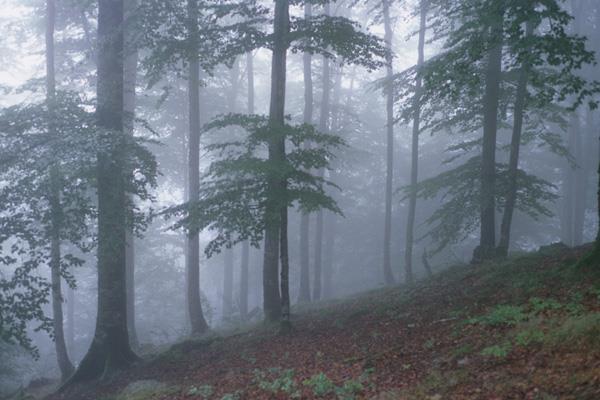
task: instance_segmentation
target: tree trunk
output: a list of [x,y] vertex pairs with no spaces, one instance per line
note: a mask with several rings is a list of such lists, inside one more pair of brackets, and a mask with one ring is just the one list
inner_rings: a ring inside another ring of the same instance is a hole
[[[301,216],[300,227],[300,275],[299,302],[311,302],[310,284],[309,247],[309,227],[310,221],[309,214],[303,212]],[[313,116],[313,92],[312,69],[312,55],[306,51],[303,55],[304,100],[303,122],[306,124],[312,124]],[[304,9],[306,20],[312,16],[312,6],[309,2],[305,2]]]
[[412,150],[411,151],[411,165],[409,206],[406,229],[405,258],[405,281],[409,284],[413,282],[413,258],[414,236],[414,228],[416,215],[418,172],[419,146],[420,122],[421,109],[420,100],[422,89],[422,78],[421,69],[424,63],[424,52],[427,14],[428,10],[428,0],[421,0],[420,7],[420,24],[419,31],[418,52],[417,71],[413,104]]
[[392,202],[394,151],[394,126],[393,105],[394,103],[392,79],[393,75],[393,67],[392,44],[393,34],[390,13],[390,0],[382,0],[383,15],[385,34],[385,42],[390,54],[387,60],[386,75],[388,82],[385,89],[386,99],[386,117],[387,141],[386,148],[387,152],[386,161],[385,205],[383,249],[383,273],[384,283],[387,285],[394,284],[394,278],[391,263],[391,237],[392,215]]
[[280,282],[281,296],[281,311],[280,332],[285,334],[291,330],[290,309],[289,278],[289,265],[288,242],[288,213],[287,206],[281,210],[281,237],[280,244],[281,266],[281,278]]
[[[199,57],[198,52],[194,51],[189,54],[189,70],[188,85],[189,107],[188,172],[188,194],[190,202],[199,201],[199,167],[200,133],[199,96],[200,84]],[[205,333],[208,329],[208,325],[204,317],[201,303],[199,281],[200,269],[199,230],[194,228],[189,230],[187,238],[187,258],[186,262],[187,278],[187,289],[188,309],[192,334],[197,335]],[[188,15],[190,22],[189,30],[191,49],[198,49],[199,36],[197,23],[199,10],[197,0],[188,0]]]
[[574,188],[573,215],[573,246],[581,246],[583,243],[586,197],[586,158],[583,149],[583,137],[584,130],[582,129],[581,122],[579,118],[579,113],[576,110],[573,121],[575,124],[573,128],[575,136],[575,156],[577,164],[574,174],[575,179],[573,184]]
[[[54,341],[58,365],[61,372],[61,378],[63,382],[73,373],[74,368],[69,358],[65,342],[63,319],[62,297],[61,258],[61,243],[62,217],[63,213],[60,194],[61,190],[61,179],[58,166],[52,166],[50,173],[50,192],[49,197],[51,220],[50,237],[51,235],[50,259]],[[49,115],[49,134],[54,134],[55,105],[56,97],[54,36],[56,15],[55,0],[46,0],[46,78],[47,100]]]
[[[561,228],[561,239],[563,243],[570,247],[575,246],[575,239],[574,224],[576,201],[576,186],[577,166],[574,166],[570,161],[565,161],[563,170],[562,201]],[[569,127],[567,131],[567,144],[569,153],[575,158],[575,162],[578,163],[576,147],[577,137],[579,134],[579,126],[577,113],[573,111],[569,123]]]
[[[125,52],[126,56],[124,62],[124,129],[127,134],[134,135],[134,126],[136,102],[136,91],[137,75],[138,53],[134,40],[135,29],[133,22],[138,4],[137,0],[133,1],[129,1],[125,3]],[[133,222],[130,220],[126,235],[126,268],[127,290],[127,321],[131,346],[135,349],[139,345],[135,321],[135,236],[133,230]]]
[[490,28],[490,49],[487,63],[485,81],[485,92],[483,102],[483,134],[481,174],[480,226],[481,230],[479,246],[475,249],[472,262],[477,263],[494,258],[496,241],[495,236],[495,192],[496,170],[496,143],[498,120],[498,114],[502,61],[502,44],[504,5],[500,1],[494,4],[497,17]]
[[[500,237],[497,252],[498,257],[507,257],[510,244],[511,225],[517,198],[518,184],[517,179],[523,122],[526,105],[528,78],[530,68],[527,63],[521,66],[518,80],[514,111],[514,116],[513,129],[511,141],[508,176],[509,182],[507,198],[501,225]],[[525,36],[527,38],[531,37],[533,33],[533,24],[527,21]]]
[[75,353],[75,323],[74,319],[75,313],[75,290],[69,286],[67,289],[67,324],[66,337],[67,347],[68,351],[71,355],[73,357]]
[[[322,295],[322,259],[323,237],[323,227],[324,225],[323,210],[319,209],[316,214],[315,238],[314,259],[313,292],[312,300],[316,301],[320,300]],[[323,62],[322,79],[322,94],[319,127],[319,131],[324,132],[328,132],[329,127],[330,109],[330,91],[331,87],[330,76],[330,68],[329,59],[323,55],[322,62]],[[324,11],[326,16],[330,16],[330,5],[326,2]],[[324,177],[324,169],[320,169],[318,173],[320,177]]]
[[233,270],[234,266],[233,251],[230,249],[226,249],[223,251],[224,263],[224,269],[223,292],[223,306],[222,310],[223,315],[223,319],[226,320],[232,315],[233,309]]
[[125,253],[125,236],[127,223],[126,208],[124,158],[126,149],[121,146],[120,135],[123,135],[123,0],[99,0],[98,21],[97,119],[99,127],[109,131],[113,139],[111,148],[98,154],[97,178],[98,210],[98,308],[95,335],[90,348],[75,373],[66,384],[80,381],[103,377],[115,370],[128,366],[137,359],[130,346],[127,324]]
[[[242,319],[245,320],[248,315],[248,298],[249,276],[249,253],[250,249],[248,240],[242,243],[241,265],[240,274],[240,314]],[[246,54],[247,82],[248,89],[247,98],[248,113],[253,115],[255,111],[254,100],[254,67],[253,56],[251,52]]]
[[[281,199],[285,196],[285,183],[278,179],[270,178],[268,184],[268,196],[265,213],[266,222],[263,267],[263,303],[265,316],[268,321],[279,321],[282,313],[278,271],[282,211]],[[285,108],[286,64],[288,45],[288,36],[290,27],[289,12],[289,0],[275,0],[273,57],[272,61],[270,110],[269,115],[270,122],[273,127],[283,127],[285,120]],[[271,139],[268,148],[269,162],[282,163],[285,159],[285,139],[282,135]]]

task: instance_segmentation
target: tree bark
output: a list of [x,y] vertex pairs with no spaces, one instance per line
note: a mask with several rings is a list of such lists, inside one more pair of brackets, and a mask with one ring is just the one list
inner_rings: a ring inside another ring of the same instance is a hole
[[[300,227],[300,285],[298,302],[311,302],[310,279],[310,269],[309,260],[310,256],[309,249],[310,218],[308,213],[303,212],[301,216]],[[312,69],[312,55],[306,51],[303,55],[304,100],[303,122],[306,124],[312,124],[313,116],[313,92]],[[312,18],[312,5],[307,1],[304,6],[305,19]]]
[[75,290],[69,286],[67,289],[67,320],[66,339],[68,352],[72,357],[75,353],[75,323],[74,319],[75,315]]
[[[199,201],[199,179],[200,124],[199,105],[200,76],[198,46],[199,35],[198,30],[198,0],[188,0],[187,6],[188,10],[190,42],[189,65],[188,87],[189,105],[188,174],[188,194],[190,202]],[[200,274],[199,230],[193,227],[188,233],[187,240],[187,257],[186,261],[188,310],[190,318],[191,334],[196,335],[205,333],[209,328],[204,316],[201,303],[199,282]]]
[[417,71],[413,104],[413,120],[412,135],[411,158],[410,192],[409,197],[409,208],[407,218],[405,252],[405,281],[410,284],[414,281],[413,271],[414,228],[416,215],[418,172],[420,123],[421,109],[420,99],[422,92],[422,78],[421,69],[424,63],[424,52],[427,14],[428,10],[428,0],[421,0],[420,7],[420,20],[418,46],[418,50]]
[[[496,254],[500,257],[507,257],[510,244],[511,225],[517,198],[518,184],[517,180],[520,149],[524,115],[526,106],[528,78],[530,69],[529,65],[526,63],[521,66],[518,80],[514,111],[513,131],[511,141],[508,176],[509,182],[506,204],[501,224],[500,238]],[[525,36],[527,38],[531,37],[533,33],[533,24],[527,21]]]
[[125,235],[127,227],[124,160],[126,151],[121,144],[120,135],[123,135],[123,0],[99,0],[98,19],[98,43],[97,116],[98,126],[110,132],[112,140],[110,149],[99,153],[97,171],[98,215],[98,309],[95,334],[90,348],[76,371],[63,387],[71,383],[105,376],[115,370],[128,366],[138,358],[131,350],[127,326],[125,248]]
[[[266,207],[266,222],[263,267],[263,302],[265,318],[270,321],[279,321],[282,313],[280,289],[279,284],[279,255],[281,227],[282,223],[281,218],[283,213],[281,201],[285,195],[285,182],[275,178],[270,178],[268,184],[268,197]],[[286,71],[287,50],[289,46],[288,37],[290,27],[289,12],[289,0],[275,0],[274,35],[271,78],[271,91],[269,119],[271,126],[275,130],[284,126]],[[285,137],[282,135],[271,138],[268,148],[268,157],[270,162],[283,163],[285,159]]]
[[288,242],[288,212],[287,207],[281,210],[282,213],[281,218],[281,237],[280,244],[281,266],[281,278],[280,282],[281,298],[281,311],[280,332],[285,334],[291,330],[290,309],[289,278],[289,265]]
[[[58,166],[52,165],[50,172],[50,192],[49,197],[51,220],[50,237],[51,235],[50,258],[54,340],[58,365],[61,372],[61,378],[63,382],[73,373],[74,367],[70,360],[65,342],[64,328],[61,268],[61,244],[62,216],[63,212],[61,201],[61,179]],[[46,78],[47,100],[49,116],[49,134],[55,134],[54,128],[56,93],[55,66],[55,50],[54,37],[56,17],[56,9],[55,0],[46,0]]]
[[394,126],[393,105],[394,103],[392,79],[393,75],[393,65],[392,46],[393,34],[390,13],[390,0],[382,0],[383,15],[385,35],[385,42],[390,54],[387,60],[386,73],[386,78],[388,82],[385,89],[386,99],[386,168],[385,201],[384,233],[383,244],[383,276],[385,285],[390,285],[394,283],[394,278],[391,263],[391,238],[392,216],[393,167],[394,163]]
[[[138,51],[134,42],[135,38],[135,30],[133,23],[138,2],[137,0],[125,2],[125,40],[124,81],[123,89],[124,93],[124,128],[126,133],[133,136],[134,132],[135,111],[136,105],[137,66],[138,62]],[[126,234],[126,268],[127,290],[127,321],[131,346],[135,349],[139,344],[135,322],[135,236],[133,230],[133,222],[130,220]]]
[[496,157],[496,143],[498,120],[498,114],[502,61],[502,47],[503,25],[504,6],[502,1],[494,2],[496,17],[490,28],[490,48],[488,56],[485,79],[485,92],[483,102],[483,142],[480,186],[481,190],[480,211],[480,245],[475,249],[472,262],[477,263],[494,258],[496,241],[495,208]]
[[[240,272],[240,315],[243,320],[247,319],[248,313],[248,298],[249,276],[249,254],[250,248],[248,240],[242,243],[241,265]],[[252,53],[250,52],[246,54],[247,82],[247,87],[248,91],[247,96],[247,105],[249,114],[255,114],[254,83],[254,62]]]

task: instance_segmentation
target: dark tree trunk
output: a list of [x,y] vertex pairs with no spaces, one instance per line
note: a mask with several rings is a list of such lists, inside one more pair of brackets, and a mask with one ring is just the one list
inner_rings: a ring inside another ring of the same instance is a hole
[[394,149],[394,127],[393,104],[394,104],[392,79],[393,75],[393,58],[391,54],[393,34],[390,13],[390,0],[382,0],[383,15],[385,34],[385,42],[390,54],[387,60],[386,77],[389,80],[385,90],[386,98],[386,135],[387,141],[386,148],[387,152],[386,161],[385,205],[384,229],[383,248],[383,273],[384,283],[388,285],[395,283],[391,263],[391,237],[392,215],[392,204]]
[[[190,203],[199,200],[199,167],[200,133],[199,97],[200,83],[199,56],[197,51],[190,51],[189,56],[189,71],[188,82],[189,110],[188,169],[188,194]],[[188,232],[187,241],[187,257],[186,261],[187,279],[187,290],[188,310],[190,318],[191,334],[196,335],[205,333],[209,328],[204,316],[201,303],[199,282],[200,268],[199,231],[194,228]],[[198,49],[199,31],[198,24],[198,0],[188,0],[188,16],[190,23],[189,29],[191,49]]]
[[[242,319],[246,319],[248,314],[248,298],[249,276],[249,252],[250,250],[249,241],[242,242],[241,266],[240,273],[240,297],[239,301],[240,305],[240,314]],[[254,100],[254,62],[252,53],[248,53],[246,56],[247,80],[247,90],[248,88],[247,99],[248,113],[253,115],[255,111]]]
[[424,52],[427,14],[428,10],[428,0],[422,0],[420,6],[420,24],[419,31],[418,52],[417,71],[413,104],[412,150],[411,151],[411,166],[410,185],[411,189],[409,197],[409,207],[407,219],[405,253],[405,280],[408,284],[413,282],[413,262],[414,230],[416,213],[417,197],[418,169],[419,147],[420,122],[421,110],[420,100],[422,89],[422,76],[421,71],[424,61]]
[[[61,378],[63,382],[73,373],[74,369],[73,365],[69,358],[64,336],[63,306],[61,268],[61,243],[62,217],[63,212],[61,201],[61,179],[58,166],[52,166],[50,173],[50,193],[49,198],[51,218],[50,234],[51,238],[50,257],[53,324],[54,339],[58,365],[61,372]],[[46,78],[47,100],[49,115],[49,134],[54,134],[55,105],[56,97],[54,36],[56,15],[55,0],[46,0]]]
[[[309,245],[309,235],[310,219],[308,213],[302,213],[300,224],[300,275],[299,302],[310,302],[311,298],[310,284]],[[313,92],[312,69],[312,55],[307,52],[303,54],[304,101],[303,123],[312,124],[313,116]],[[312,15],[312,5],[306,1],[304,8],[305,18],[309,19]]]
[[[269,191],[266,208],[266,222],[263,267],[263,305],[266,319],[272,321],[279,321],[282,313],[279,279],[279,256],[282,208],[281,200],[285,194],[285,183],[278,179],[271,178],[268,183]],[[270,110],[269,117],[271,125],[275,128],[284,126],[285,118],[284,114],[285,106],[286,66],[288,43],[288,35],[290,27],[289,12],[289,0],[275,0],[273,57],[272,61]],[[282,163],[285,159],[285,137],[281,136],[272,138],[268,147],[269,161],[278,163]]]
[[100,0],[98,14],[98,45],[97,114],[98,126],[109,131],[113,139],[110,149],[98,154],[97,178],[98,208],[98,309],[95,334],[91,346],[76,372],[67,383],[82,381],[105,376],[115,370],[127,367],[137,359],[130,346],[127,324],[126,289],[125,238],[127,228],[124,161],[126,149],[121,146],[121,136],[123,132],[123,0]]
[[[320,300],[322,295],[322,259],[323,237],[323,229],[324,223],[323,210],[320,209],[316,214],[314,258],[313,293],[312,299],[316,301]],[[322,132],[327,132],[329,128],[330,108],[330,91],[331,87],[330,76],[330,66],[328,57],[322,57],[323,64],[322,77],[322,94],[320,115],[319,124],[319,130]],[[325,6],[325,15],[330,15],[330,7],[328,3]],[[324,169],[320,169],[318,173],[320,177],[324,177]]]
[[281,278],[280,282],[281,296],[281,333],[287,333],[291,330],[290,309],[289,278],[289,265],[288,242],[288,212],[287,207],[281,210],[281,237],[280,244],[281,266]]
[[483,134],[481,176],[480,225],[481,223],[480,242],[473,255],[473,262],[477,263],[494,258],[495,254],[496,235],[495,214],[496,151],[496,143],[498,120],[498,114],[502,61],[502,46],[504,6],[502,1],[494,2],[496,17],[490,29],[490,42],[491,46],[489,51],[485,79],[485,92],[483,102]]
[[[510,151],[509,168],[508,174],[509,184],[506,203],[501,225],[500,236],[497,252],[498,257],[507,257],[510,244],[511,225],[517,198],[518,184],[517,180],[520,148],[524,115],[526,107],[528,78],[530,69],[528,64],[523,64],[519,73],[515,103],[513,128]],[[530,37],[533,33],[533,24],[527,21],[525,34],[526,38]]]
[[[127,134],[134,135],[134,126],[136,102],[136,93],[138,53],[135,43],[135,28],[133,24],[138,1],[128,1],[125,5],[125,52],[126,56],[124,62],[124,129]],[[139,344],[135,322],[135,244],[133,228],[133,224],[130,220],[126,235],[126,268],[127,290],[127,321],[131,346],[135,349]]]

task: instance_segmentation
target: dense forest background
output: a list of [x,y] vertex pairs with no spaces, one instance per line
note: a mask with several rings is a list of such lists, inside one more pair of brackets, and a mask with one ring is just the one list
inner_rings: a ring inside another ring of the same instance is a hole
[[8,391],[41,376],[85,381],[136,361],[138,356],[192,335],[264,320],[279,322],[283,332],[294,323],[289,306],[337,298],[396,283],[411,283],[458,264],[500,259],[558,242],[573,248],[597,239],[600,112],[596,108],[600,68],[595,61],[600,45],[600,3],[594,0],[406,0],[272,1],[44,0],[0,0],[0,217],[0,386]]

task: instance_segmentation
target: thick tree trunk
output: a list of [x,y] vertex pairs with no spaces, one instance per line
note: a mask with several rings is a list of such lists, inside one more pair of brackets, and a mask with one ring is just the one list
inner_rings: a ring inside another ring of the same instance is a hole
[[[308,213],[302,213],[300,224],[300,275],[299,302],[310,302],[311,298],[310,283],[309,246],[310,218]],[[303,54],[304,101],[303,123],[312,124],[313,116],[313,92],[312,69],[312,55],[307,52]],[[312,5],[306,1],[304,8],[305,18],[309,19],[312,15]]]
[[[528,64],[523,64],[519,73],[514,110],[514,114],[513,129],[511,141],[508,176],[509,182],[506,204],[501,224],[500,237],[497,252],[498,257],[507,257],[510,244],[510,240],[511,226],[517,198],[518,185],[517,181],[520,149],[524,115],[526,106],[528,78],[530,69]],[[533,33],[533,24],[527,21],[525,34],[526,38],[530,37]]]
[[504,5],[500,1],[494,4],[497,18],[490,28],[490,40],[491,46],[488,57],[485,80],[485,92],[483,102],[483,134],[481,176],[480,225],[481,223],[480,242],[473,255],[473,262],[477,263],[494,258],[495,254],[496,235],[495,214],[496,151],[496,143],[498,120],[498,114],[502,61],[502,42]]
[[[200,85],[199,56],[197,52],[191,52],[189,56],[189,74],[188,79],[189,113],[188,166],[188,194],[190,203],[199,200],[199,179],[200,123],[199,109],[200,105],[199,95]],[[186,261],[187,279],[187,296],[191,330],[193,335],[204,334],[208,329],[208,325],[204,317],[201,303],[199,282],[200,267],[199,233],[197,229],[190,229],[187,238],[187,257]],[[189,22],[190,42],[192,49],[198,49],[198,28],[197,23],[199,10],[197,0],[187,0]]]
[[[269,191],[266,208],[266,222],[263,267],[263,305],[266,319],[272,321],[279,321],[282,313],[278,271],[282,211],[281,199],[285,196],[285,183],[278,179],[270,179],[268,183]],[[289,12],[289,0],[275,0],[273,57],[272,61],[270,110],[269,117],[271,125],[275,128],[284,126],[285,116],[286,62],[288,45],[288,36],[290,27]],[[285,139],[283,135],[271,138],[268,148],[270,162],[282,163],[285,159]]]
[[[324,221],[323,210],[320,209],[316,214],[315,236],[314,259],[313,292],[312,300],[316,301],[320,300],[322,295],[322,260],[323,238],[323,231]],[[330,74],[330,66],[329,59],[325,55],[322,59],[323,64],[322,77],[322,94],[320,115],[319,124],[319,130],[322,132],[328,132],[330,115],[330,93],[331,89]],[[325,6],[325,15],[330,15],[330,6],[328,2]],[[320,169],[318,173],[320,177],[324,177],[324,169]]]
[[391,238],[392,216],[392,203],[394,152],[394,125],[393,106],[394,102],[392,80],[393,73],[392,40],[393,36],[392,25],[390,15],[390,0],[382,0],[383,15],[386,47],[390,52],[387,62],[386,73],[386,79],[388,79],[388,83],[385,90],[386,98],[386,149],[387,153],[386,158],[385,208],[383,248],[383,273],[384,283],[388,285],[395,283],[391,264]]
[[121,145],[120,135],[123,135],[123,0],[100,0],[98,12],[98,47],[97,118],[99,127],[109,130],[113,139],[111,148],[107,151],[98,154],[97,178],[98,208],[98,309],[95,334],[91,346],[76,372],[67,383],[71,383],[105,376],[115,370],[126,367],[137,359],[130,346],[127,324],[125,253],[125,236],[127,223],[126,208],[124,158],[126,150]]
[[413,258],[414,236],[414,229],[416,213],[417,197],[418,170],[419,148],[420,121],[421,111],[420,99],[422,90],[422,76],[421,71],[424,61],[424,52],[426,28],[426,23],[428,8],[428,0],[421,0],[420,9],[420,20],[418,50],[417,71],[413,104],[413,120],[412,135],[411,158],[411,167],[410,184],[411,190],[409,196],[409,208],[407,218],[406,234],[405,253],[405,280],[408,284],[413,282]]
[[[135,38],[135,28],[133,23],[138,2],[137,0],[133,0],[125,3],[125,40],[124,83],[123,87],[124,93],[124,129],[127,134],[134,135],[134,126],[136,102],[137,69],[138,59],[138,52],[134,42]],[[135,322],[135,236],[133,230],[133,224],[130,220],[126,235],[126,268],[127,290],[127,321],[131,346],[135,349],[139,344]]]
[[[61,372],[61,378],[63,382],[73,373],[74,368],[69,358],[65,341],[62,302],[63,304],[61,269],[61,244],[62,216],[63,212],[61,201],[61,179],[59,170],[57,166],[52,166],[50,172],[50,192],[49,197],[51,220],[50,237],[51,235],[50,258],[54,340],[58,365]],[[54,135],[55,103],[56,99],[54,35],[56,15],[55,0],[47,0],[46,5],[46,79],[47,99],[49,115],[49,133]]]
[[[250,250],[249,241],[242,242],[242,249],[240,271],[240,294],[239,292],[240,314],[242,319],[246,319],[248,314],[249,262],[249,252]],[[254,114],[255,110],[254,87],[254,62],[252,53],[250,51],[246,56],[247,82],[247,87],[248,91],[247,96],[247,105],[249,114]]]

